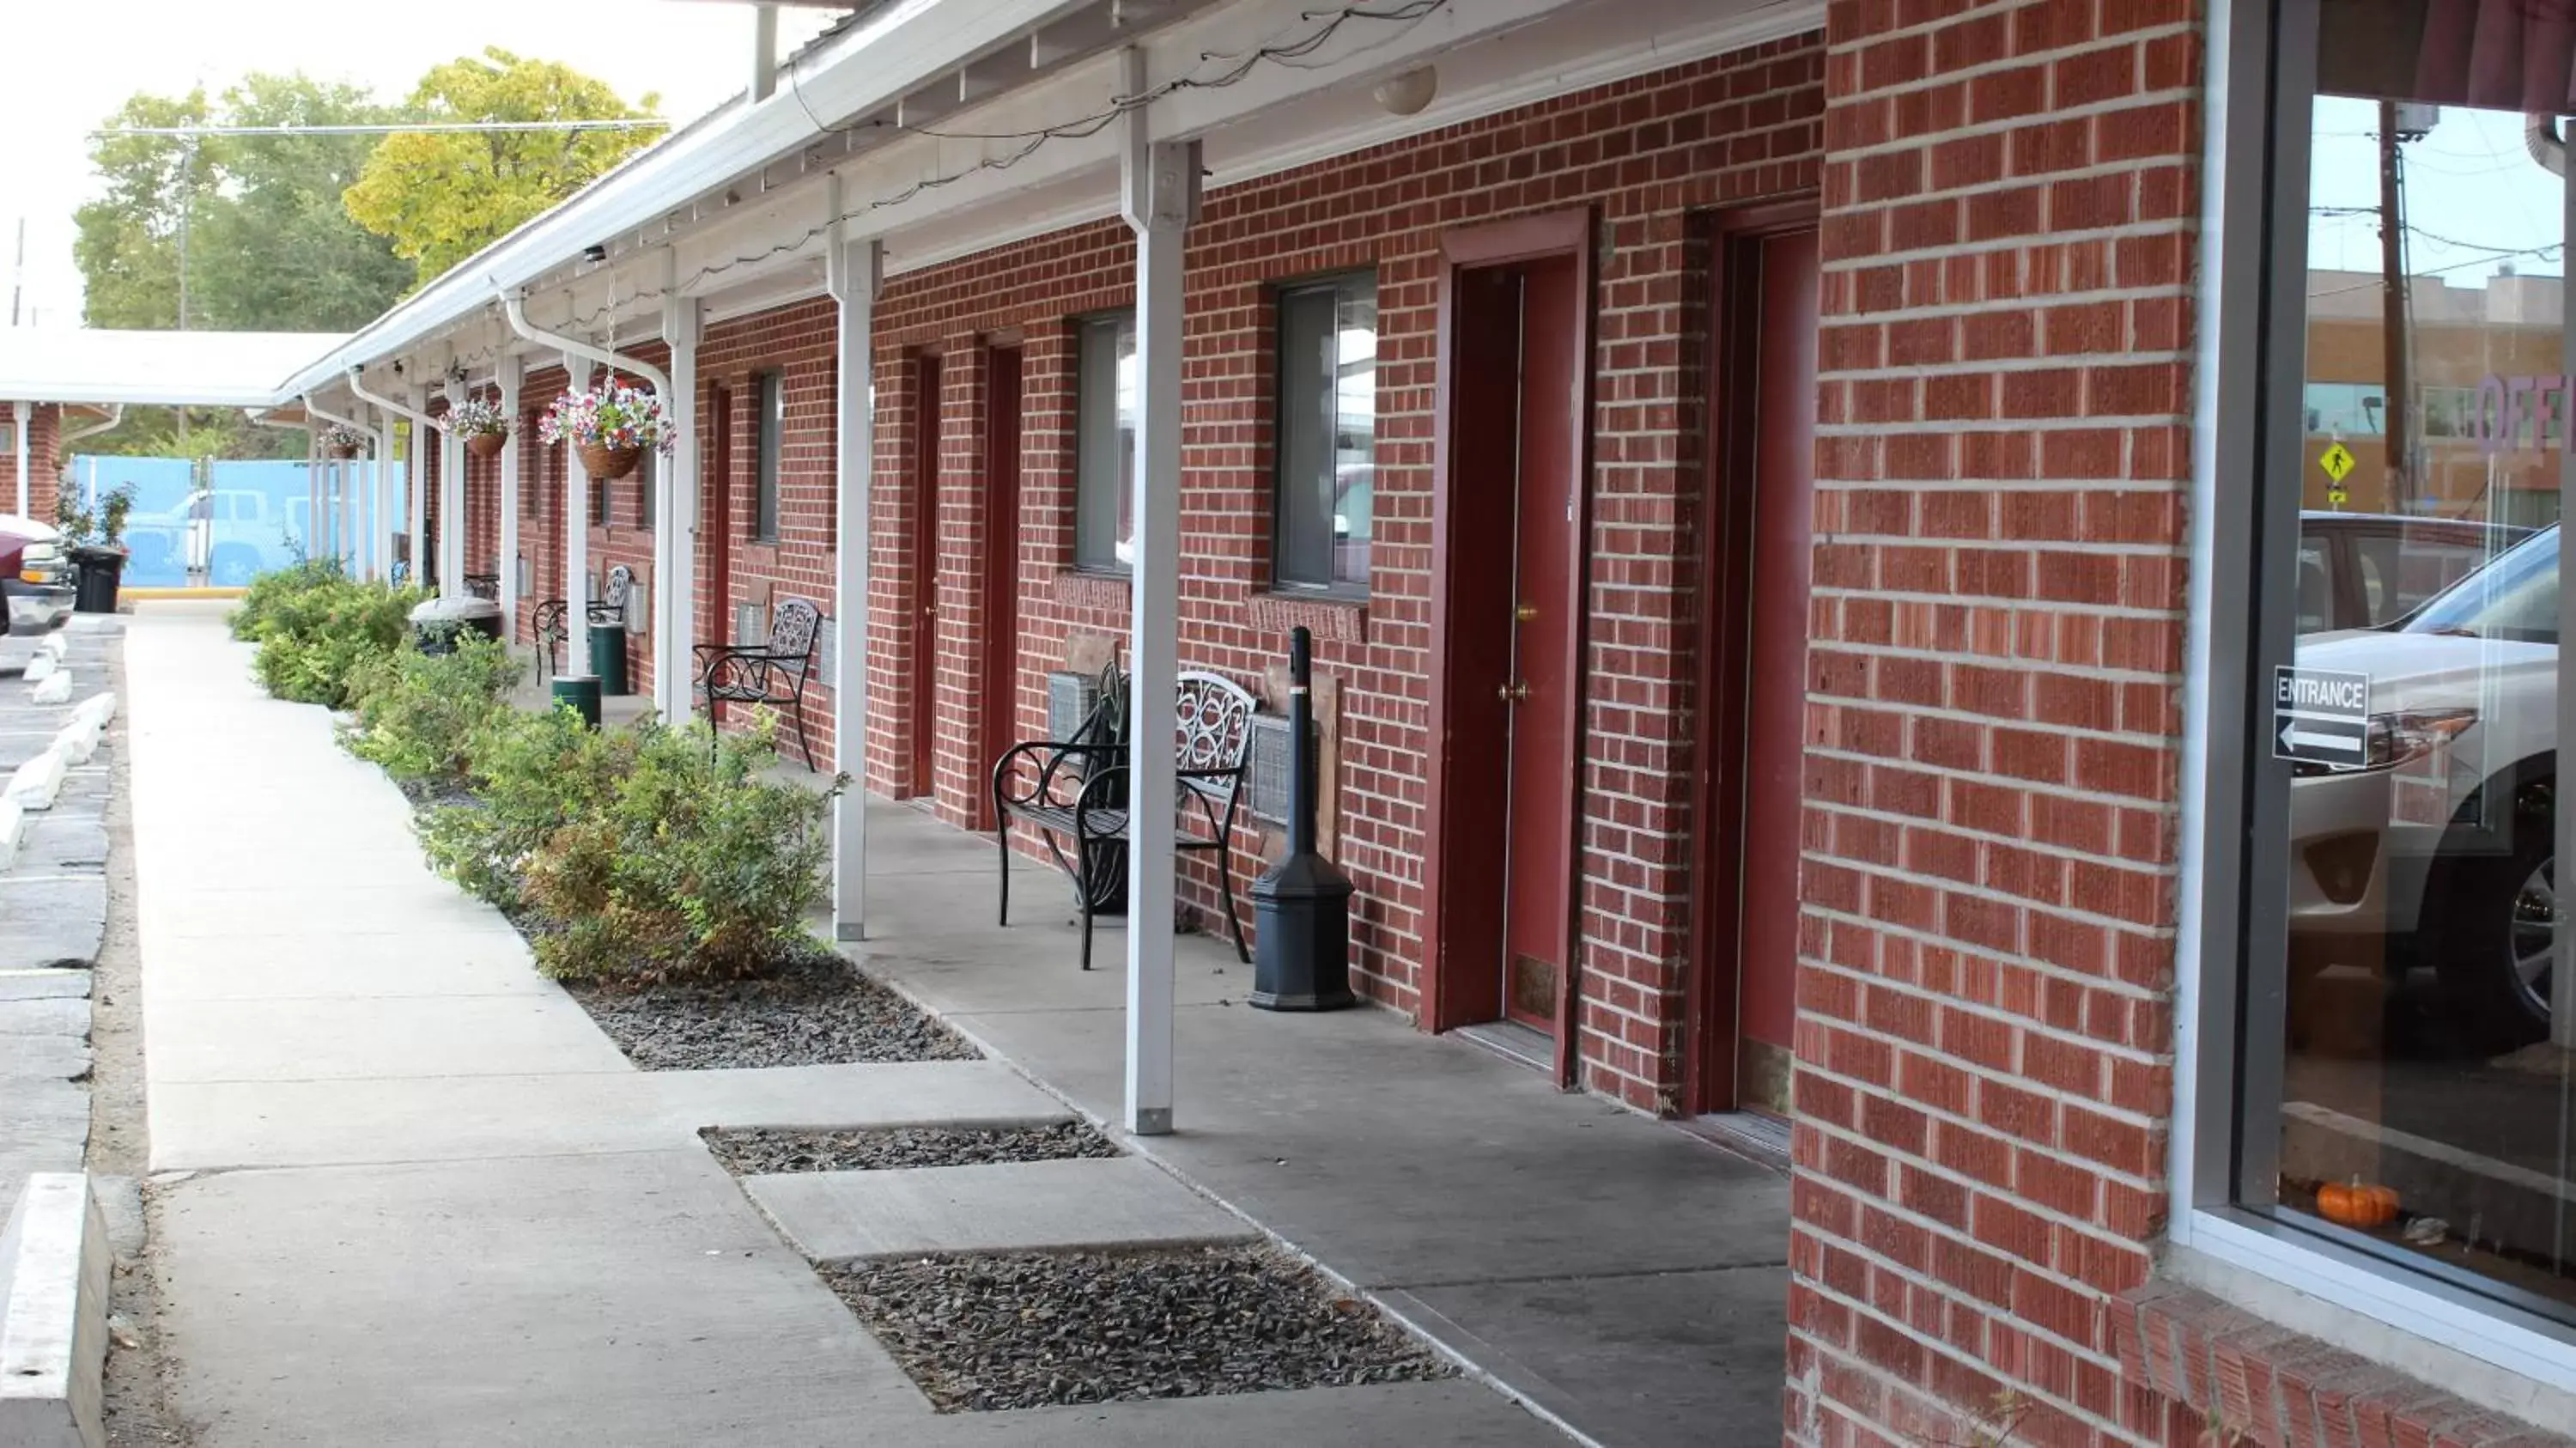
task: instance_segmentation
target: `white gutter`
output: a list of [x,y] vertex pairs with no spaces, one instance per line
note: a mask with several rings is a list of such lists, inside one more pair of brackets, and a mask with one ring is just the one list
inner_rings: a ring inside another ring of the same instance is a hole
[[346,382],[355,399],[372,404],[391,414],[408,420],[419,426],[444,435],[446,431],[445,424],[425,412],[367,390],[361,379],[361,367],[353,365],[347,369]]
[[636,358],[563,334],[535,327],[526,320],[522,299],[505,293],[500,299],[508,322],[514,333],[522,339],[558,348],[568,357],[578,357],[614,371],[625,371],[641,376],[652,383],[658,400],[667,414],[671,405],[672,389],[668,376],[661,370]]
[[904,93],[1032,32],[1078,5],[1070,0],[903,0],[795,65],[793,93],[760,102],[738,100],[706,123],[672,136],[461,264],[288,381],[281,390],[292,393],[328,381],[351,367],[397,353],[488,304],[490,297],[538,282],[589,247],[665,222],[675,210],[827,135],[829,124],[896,102]]
[[325,410],[315,402],[310,391],[298,395],[308,414],[325,422],[339,425],[359,434],[371,433],[372,429],[355,418],[341,416]]
[[105,421],[80,428],[61,432],[57,438],[57,450],[72,442],[101,434],[114,429],[121,424],[125,404],[121,402],[108,403],[109,412]]

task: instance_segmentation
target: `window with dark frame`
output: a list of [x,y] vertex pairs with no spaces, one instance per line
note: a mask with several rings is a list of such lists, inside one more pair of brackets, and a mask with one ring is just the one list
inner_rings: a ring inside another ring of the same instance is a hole
[[1134,313],[1124,312],[1081,320],[1077,325],[1076,426],[1076,565],[1083,570],[1124,573],[1131,567],[1137,407],[1136,337]]
[[[554,449],[549,447],[536,459],[537,467],[533,476],[527,475],[523,463],[523,473],[518,491],[520,513],[523,519],[534,519],[540,517],[545,469],[550,467]],[[533,427],[524,416],[520,421],[519,431],[524,459],[525,439],[535,436]]]
[[651,530],[655,525],[655,500],[658,475],[665,462],[657,447],[646,447],[636,470],[636,525],[641,529]]
[[[2554,852],[2568,828],[2555,798],[2554,746],[2576,704],[2558,685],[2562,482],[2576,399],[2564,266],[2566,184],[2527,142],[2527,118],[2575,110],[2576,32],[2535,26],[2525,0],[2279,0],[2272,121],[2274,185],[2305,194],[2306,226],[2273,237],[2267,267],[2279,308],[2260,330],[2270,405],[2257,465],[2260,569],[2245,635],[2246,686],[2261,712],[2241,768],[2249,833],[2242,889],[2232,1206],[2291,1235],[2508,1316],[2576,1325],[2576,935],[2555,895]],[[2366,631],[2335,627],[2336,596],[2389,600],[2393,617]],[[2414,157],[2489,157],[2475,171]],[[2395,288],[2381,227],[2397,231]]]
[[1279,587],[1365,598],[1369,589],[1376,434],[1376,285],[1374,275],[1353,275],[1284,288],[1277,295],[1278,401],[1273,525],[1274,583]]
[[783,373],[772,371],[760,374],[754,391],[756,468],[754,496],[753,540],[763,542],[777,542],[780,526],[780,472],[785,400]]

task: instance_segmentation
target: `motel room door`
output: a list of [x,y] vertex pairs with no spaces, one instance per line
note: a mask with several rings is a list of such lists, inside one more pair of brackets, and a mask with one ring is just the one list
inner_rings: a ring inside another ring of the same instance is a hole
[[1712,318],[1711,461],[1702,639],[1704,706],[1698,712],[1701,818],[1708,820],[1696,867],[1697,1107],[1789,1113],[1800,920],[1800,872],[1812,528],[1819,245],[1811,206],[1755,210],[1722,218],[1713,247],[1717,286]]

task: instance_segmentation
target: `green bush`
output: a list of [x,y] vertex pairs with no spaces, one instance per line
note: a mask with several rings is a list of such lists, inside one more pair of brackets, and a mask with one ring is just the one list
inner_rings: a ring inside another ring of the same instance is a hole
[[334,579],[276,597],[265,605],[257,634],[260,644],[255,666],[261,683],[275,697],[341,709],[352,703],[351,684],[366,664],[403,646],[408,636],[408,612],[425,597],[419,589]]
[[353,754],[382,766],[397,782],[446,786],[464,780],[475,739],[510,707],[507,697],[524,670],[504,645],[469,630],[458,637],[452,652],[433,655],[402,647],[361,664],[347,690],[356,707],[356,719],[341,731],[342,742]]
[[517,915],[527,910],[521,883],[529,858],[561,829],[606,811],[621,779],[633,770],[638,740],[629,732],[593,730],[568,708],[532,713],[504,708],[488,718],[466,743],[466,781],[478,803],[430,808],[415,824],[431,866],[477,897]]
[[632,761],[616,776],[604,810],[576,811],[526,859],[524,900],[546,926],[533,941],[538,964],[550,976],[638,985],[678,979],[720,979],[756,975],[778,967],[809,943],[800,918],[824,898],[829,796],[759,777],[772,758],[767,726],[755,740],[713,735],[703,722],[678,731],[647,722],[631,734]]
[[288,567],[267,572],[254,578],[228,622],[234,639],[255,643],[261,636],[264,625],[274,615],[284,600],[325,585],[347,581],[345,571],[337,559],[305,559]]

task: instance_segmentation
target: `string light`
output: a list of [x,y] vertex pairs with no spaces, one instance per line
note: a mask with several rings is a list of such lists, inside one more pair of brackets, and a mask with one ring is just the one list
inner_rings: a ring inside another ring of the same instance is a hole
[[[1092,137],[1131,112],[1184,90],[1215,90],[1238,84],[1265,64],[1308,71],[1349,59],[1349,54],[1316,64],[1304,63],[1352,21],[1378,22],[1401,27],[1349,53],[1361,55],[1390,43],[1451,4],[1453,0],[1408,0],[1382,9],[1361,5],[1300,12],[1300,25],[1322,24],[1290,40],[1270,42],[1241,53],[1201,52],[1197,69],[1128,97],[1116,98],[1102,110],[1034,130],[1013,132],[948,131],[925,125],[901,125],[874,119],[834,126],[824,124],[802,95],[796,72],[791,69],[789,90],[814,124],[827,134],[885,128],[936,139],[1024,144],[953,173],[919,180],[826,219],[792,238],[761,250],[702,266],[671,286],[637,290],[620,300],[612,274],[611,296],[604,305],[555,325],[564,330],[582,330],[633,305],[684,291],[713,276],[800,250],[838,226],[980,174],[1010,170],[1051,141]],[[1211,74],[1199,73],[1220,62],[1223,68]]]

